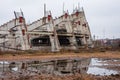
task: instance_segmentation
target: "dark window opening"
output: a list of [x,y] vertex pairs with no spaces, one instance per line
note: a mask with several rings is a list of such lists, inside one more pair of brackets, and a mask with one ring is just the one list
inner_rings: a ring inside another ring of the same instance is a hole
[[69,46],[70,44],[70,42],[68,38],[70,37],[64,36],[58,36],[59,41],[61,46]]
[[31,41],[32,46],[50,46],[51,45],[49,36],[44,36],[36,38]]
[[78,46],[82,46],[82,42],[80,37],[76,37],[76,41]]
[[60,67],[65,67],[67,65],[67,61],[65,60],[58,60],[57,62],[57,66]]
[[55,32],[59,33],[67,33],[67,30],[65,29],[60,29]]

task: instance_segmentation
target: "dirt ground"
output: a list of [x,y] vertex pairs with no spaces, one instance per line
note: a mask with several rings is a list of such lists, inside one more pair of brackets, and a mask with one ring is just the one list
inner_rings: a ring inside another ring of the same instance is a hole
[[5,53],[0,52],[0,60],[19,60],[23,59],[21,60],[26,59],[48,59],[63,58],[71,58],[76,57],[83,58],[81,57],[86,58],[96,57],[101,58],[120,58],[120,51],[104,51],[106,52],[94,51],[95,52],[91,51],[86,51],[72,52],[68,51],[64,52],[58,52],[54,53],[48,52],[38,52],[40,51],[36,52],[32,51],[34,52],[3,52]]
[[[0,56],[0,60],[12,60],[10,61],[15,60],[42,60],[46,59],[44,60],[49,59],[61,59],[66,58],[64,59],[77,58],[109,58],[113,59],[116,58],[120,58],[120,51],[107,51],[105,52],[76,52],[78,53],[74,52],[68,52],[52,53],[38,53],[40,52],[32,53],[18,53],[2,54]],[[0,80],[120,80],[120,74],[116,74],[114,75],[112,74],[108,76],[93,75],[89,74],[80,74],[76,73],[73,75],[63,76],[47,75],[41,74],[37,74],[33,76],[34,75],[21,76],[20,78],[21,73],[19,76],[19,77],[12,76],[9,78],[4,79],[0,78]],[[8,73],[12,75],[14,74],[10,73]],[[116,63],[116,64],[120,64],[120,63]],[[116,68],[119,70],[120,70],[120,69]],[[110,61],[109,63],[111,63]],[[8,74],[7,72],[6,74]]]
[[76,52],[78,53],[72,52],[64,52],[60,53],[62,52],[54,53],[43,53],[39,52],[33,53],[29,53],[21,52],[23,53],[18,52],[20,53],[12,52],[13,53],[6,52],[9,54],[4,53],[6,54],[1,54],[0,56],[0,60],[24,60],[28,59],[26,60],[31,59],[36,59],[40,60],[47,59],[55,59],[62,58],[60,59],[67,58],[120,58],[120,51],[108,51],[104,52]]
[[12,74],[8,72],[6,74],[10,76],[5,78],[0,78],[0,80],[120,80],[120,74],[105,76],[96,75],[86,74],[82,74],[84,75],[80,74],[77,73],[73,75],[59,76],[47,74],[48,75],[43,74],[29,75],[24,76],[24,75],[21,74],[17,76],[13,76],[16,74]]

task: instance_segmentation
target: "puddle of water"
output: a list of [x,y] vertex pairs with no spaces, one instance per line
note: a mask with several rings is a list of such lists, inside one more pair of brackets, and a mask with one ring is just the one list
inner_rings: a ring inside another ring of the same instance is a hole
[[109,64],[103,62],[108,62],[106,60],[102,60],[98,58],[93,58],[92,57],[91,62],[89,66],[101,66],[107,65]]
[[24,62],[26,61],[22,62],[24,61],[20,62],[14,62],[16,61],[12,62],[6,62],[9,64],[0,64],[1,69],[0,72],[11,71],[11,72],[15,71],[16,72],[25,70],[27,71],[41,73],[45,74],[49,74],[64,75],[68,75],[78,72],[82,74],[86,73],[91,59],[89,58],[85,58],[87,59],[76,59],[66,60],[68,59],[63,60],[59,60],[43,61],[28,61]]
[[11,70],[16,71],[18,71],[18,67],[13,67],[15,68],[11,68]]
[[119,73],[116,71],[106,69],[97,67],[89,67],[88,71],[86,72],[89,74],[100,75],[104,76],[102,75],[106,75],[117,74]]
[[95,65],[100,66],[102,66],[102,64],[100,64],[99,60],[98,62],[98,58],[92,58],[91,61],[90,66],[97,66]]
[[5,61],[0,61],[0,64],[9,64],[9,62]]
[[[18,72],[23,71],[23,70],[28,72],[28,73],[30,72],[32,74],[37,73],[44,74],[48,74],[63,75],[70,75],[76,73],[85,74],[89,73],[87,74],[101,75],[105,75],[118,74],[118,72],[114,70],[110,69],[107,69],[102,66],[110,66],[110,64],[105,63],[110,60],[95,58],[78,58],[80,59],[76,58],[78,59],[70,59],[56,60],[52,60],[36,61],[33,60],[33,61],[30,60],[18,62],[17,61],[11,62],[4,61],[4,65],[3,66],[3,61],[0,61],[0,73],[2,73],[4,71]],[[120,60],[111,60],[114,61],[120,61]],[[117,64],[118,67],[120,64]]]
[[[112,59],[102,59],[103,58],[99,59],[99,58],[92,58],[87,72],[88,74],[94,74],[94,75],[111,75],[111,74],[118,74],[118,71],[116,71],[111,69],[108,69],[103,66],[109,67],[109,66],[115,66],[114,64],[108,64],[108,63],[106,63],[107,61],[120,61],[120,60],[112,60]],[[119,66],[120,67],[120,64],[116,64],[116,66]],[[105,63],[104,62],[105,62]]]

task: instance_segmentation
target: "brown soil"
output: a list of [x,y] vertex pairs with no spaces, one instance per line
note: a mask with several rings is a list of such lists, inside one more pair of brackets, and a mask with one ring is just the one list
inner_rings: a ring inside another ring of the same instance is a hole
[[113,75],[107,76],[102,76],[96,75],[98,76],[85,74],[83,75],[77,73],[73,75],[62,76],[48,75],[41,74],[37,74],[33,76],[34,75],[30,76],[29,75],[23,76],[19,75],[19,76],[20,77],[11,75],[10,77],[2,79],[1,77],[0,80],[120,80],[120,74]]
[[8,54],[4,54],[0,55],[0,60],[24,60],[28,59],[26,60],[33,59],[41,60],[46,59],[56,59],[60,58],[58,59],[63,58],[61,59],[66,58],[89,58],[93,57],[102,58],[120,58],[120,51],[108,51],[106,52],[81,52],[77,53],[71,52],[57,53],[38,53],[40,52],[36,53],[31,53],[33,54],[29,53],[23,53],[15,54],[17,53]]

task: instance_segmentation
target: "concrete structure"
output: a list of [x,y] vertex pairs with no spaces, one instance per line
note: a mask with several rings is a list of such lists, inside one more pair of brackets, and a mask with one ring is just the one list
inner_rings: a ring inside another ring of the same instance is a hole
[[15,49],[25,50],[29,49],[28,41],[27,34],[26,36],[27,29],[25,21],[25,19],[22,12],[14,12],[15,14],[15,19],[12,20],[0,26],[0,40],[1,48],[2,46],[4,50],[10,50],[8,49],[17,50]]
[[79,8],[75,10],[73,10],[75,11],[71,14],[68,13],[68,11],[64,12],[63,15],[55,19],[53,19],[51,12],[45,10],[45,14],[44,17],[30,24],[26,24],[23,12],[14,12],[15,14],[15,19],[12,20],[0,26],[0,43],[1,49],[6,50],[30,50],[28,49],[37,50],[46,50],[54,52],[59,51],[62,49],[77,50],[81,47],[86,47],[91,46],[92,42],[91,35],[88,23],[85,17],[84,11],[83,8]]

